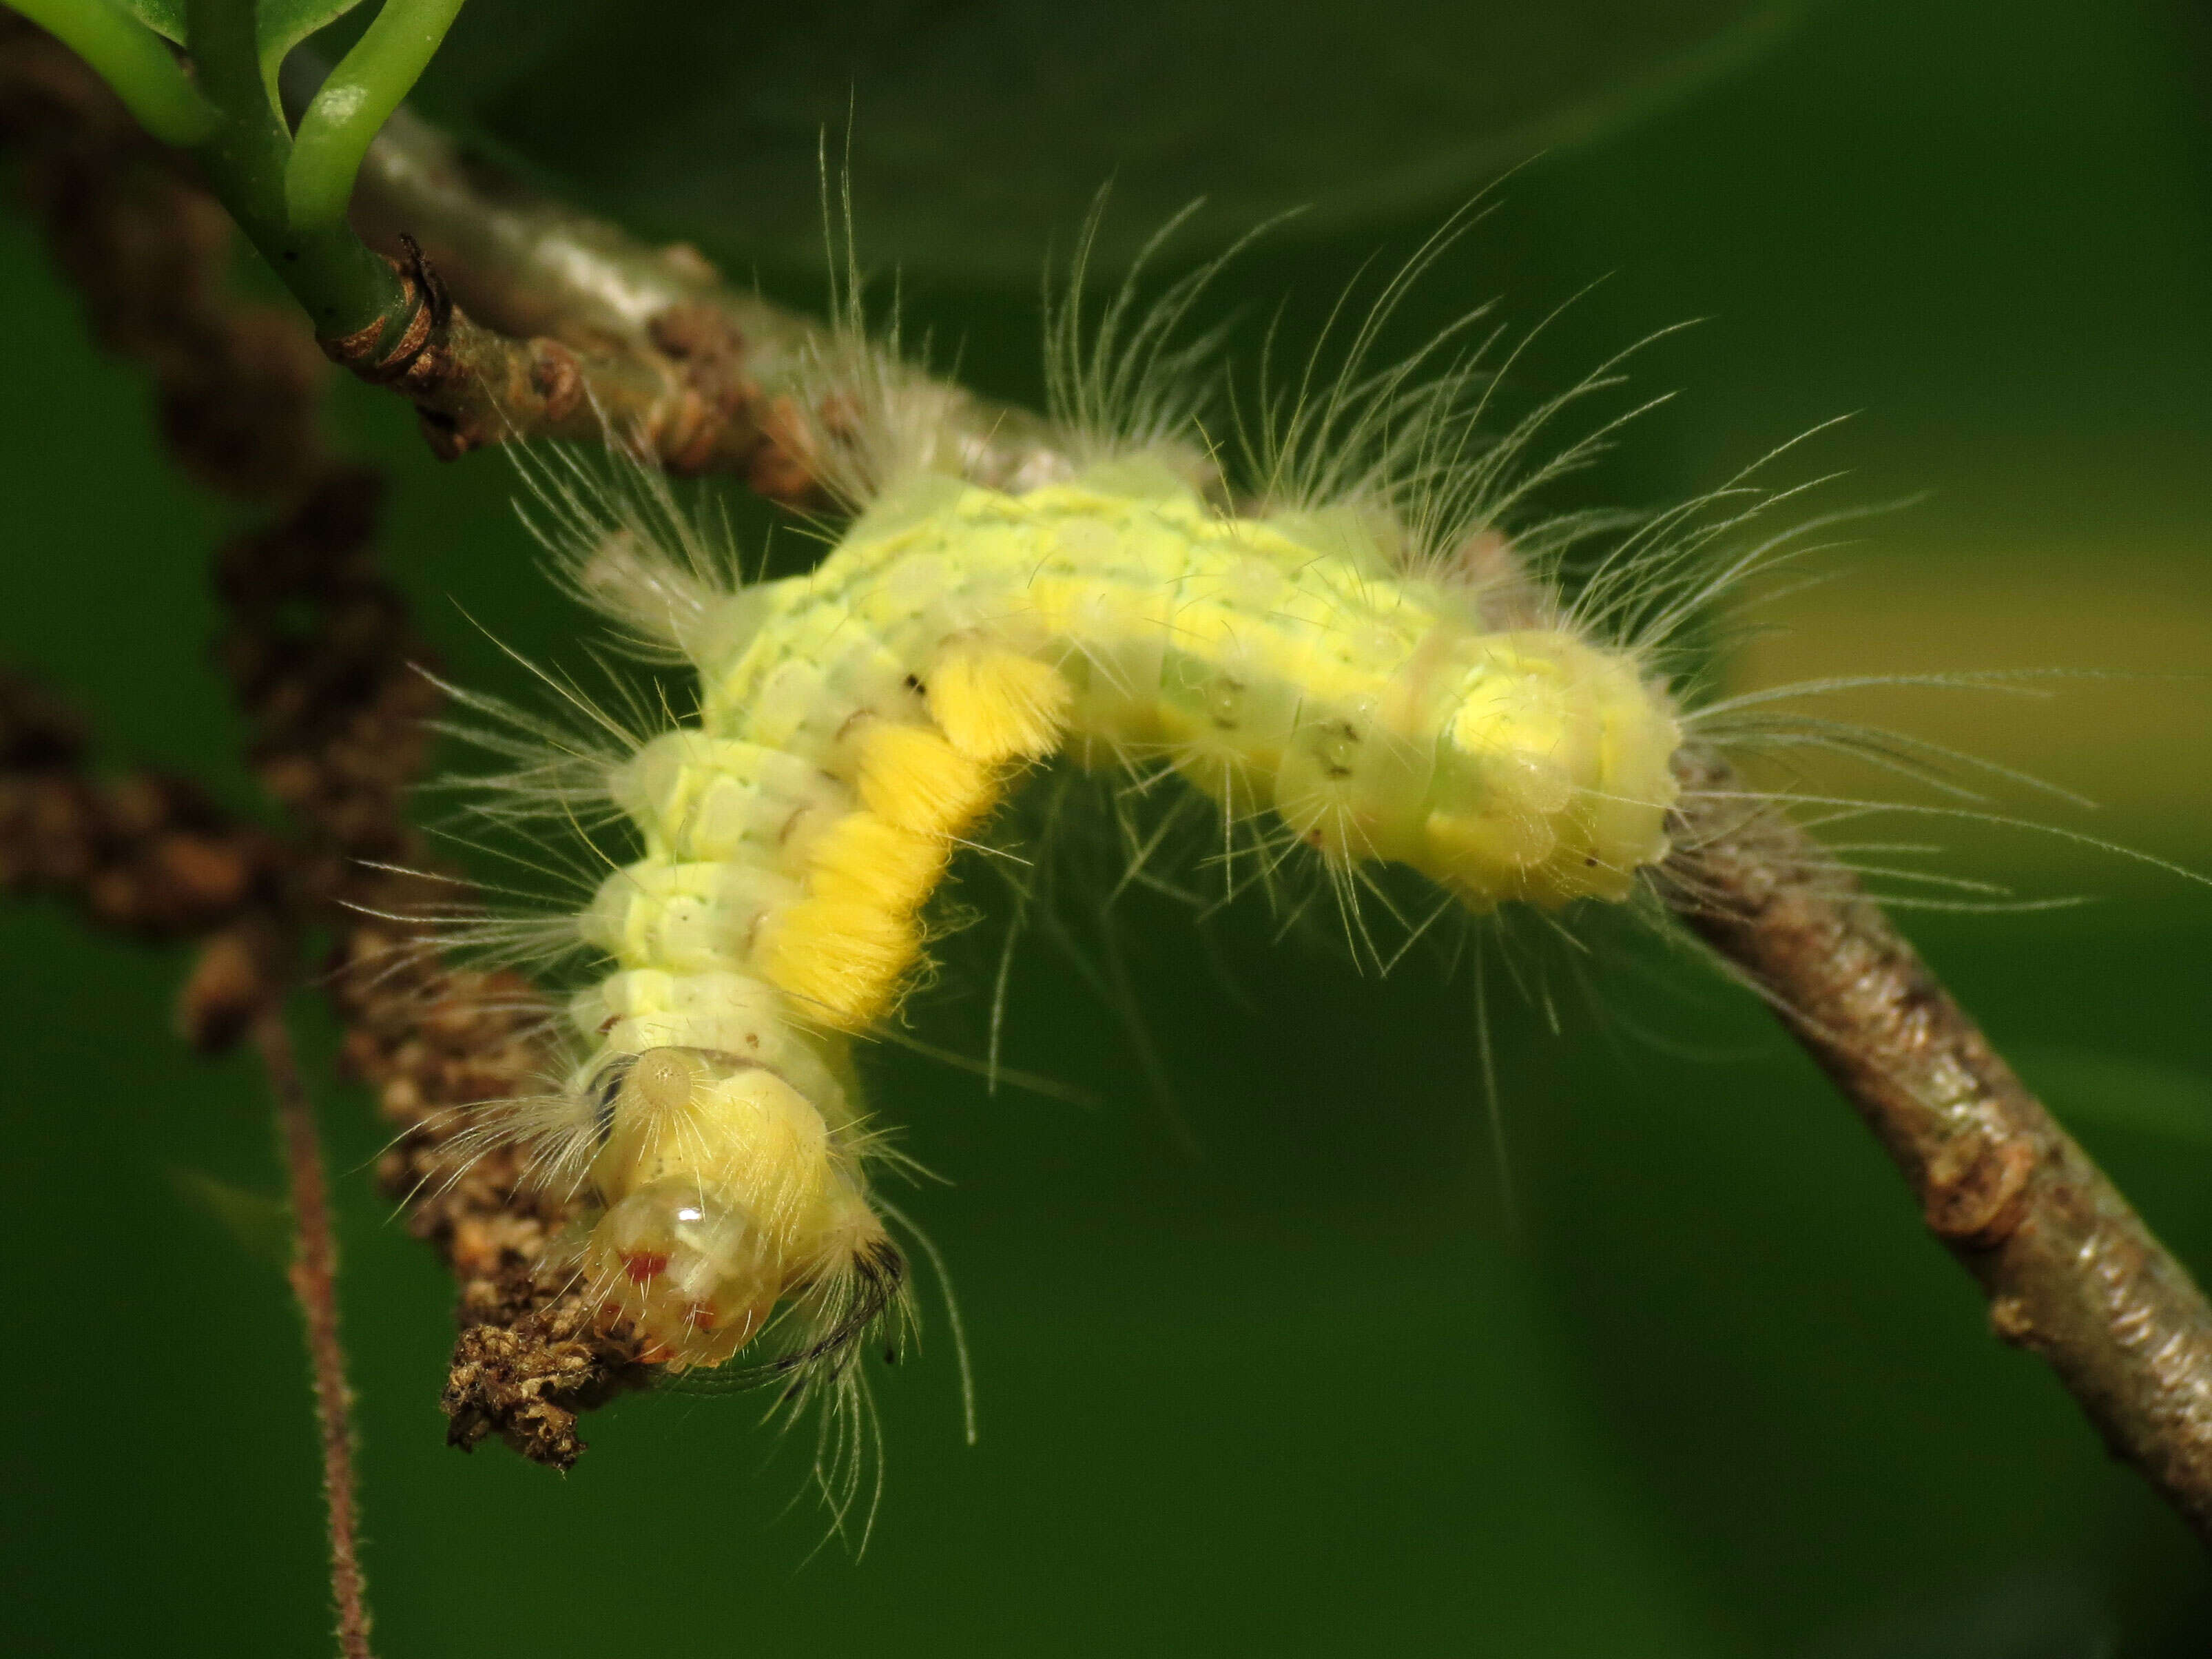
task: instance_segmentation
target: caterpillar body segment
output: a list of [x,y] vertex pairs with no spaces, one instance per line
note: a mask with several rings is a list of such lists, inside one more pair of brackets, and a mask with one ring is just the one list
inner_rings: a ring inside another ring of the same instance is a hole
[[924,913],[962,840],[973,836],[1027,764],[1064,749],[1087,766],[1169,763],[1235,820],[1273,819],[1335,872],[1378,861],[1409,865],[1474,909],[1626,896],[1665,851],[1679,727],[1668,700],[1634,653],[1583,637],[1516,595],[1490,615],[1484,591],[1402,570],[1386,516],[1348,512],[1226,519],[1182,485],[1122,467],[1013,495],[935,476],[891,484],[811,574],[729,592],[702,588],[690,550],[684,580],[658,576],[634,534],[620,543],[618,614],[684,653],[701,679],[697,723],[657,736],[613,768],[605,789],[637,829],[643,856],[606,878],[575,928],[608,967],[570,1006],[582,1058],[539,1162],[581,1176],[592,1205],[567,1248],[607,1312],[644,1334],[648,1356],[676,1367],[721,1363],[773,1326],[788,1331],[779,1366],[841,1368],[871,1322],[899,1315],[904,1267],[868,1199],[869,1142],[848,1047],[889,1017],[924,958]]
[[881,712],[894,667],[951,745],[989,763],[1036,756],[1060,727],[1079,757],[1098,763],[1164,757],[1240,816],[1271,811],[1332,861],[1407,863],[1483,908],[1510,898],[1553,906],[1579,896],[1626,897],[1638,869],[1662,858],[1679,725],[1634,656],[1555,627],[1488,626],[1479,592],[1395,573],[1380,533],[1351,517],[1225,520],[1190,494],[1110,493],[1078,482],[1012,496],[933,478],[914,487],[937,506],[921,514],[892,494],[807,580],[788,584],[746,654],[708,687],[706,724],[775,703],[785,681],[778,637],[821,642],[844,664],[844,719]]

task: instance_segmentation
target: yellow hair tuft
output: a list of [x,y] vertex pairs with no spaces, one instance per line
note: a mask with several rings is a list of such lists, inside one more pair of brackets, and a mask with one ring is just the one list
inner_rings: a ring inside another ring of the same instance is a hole
[[956,748],[938,732],[919,726],[876,720],[867,723],[858,739],[858,789],[862,802],[872,813],[899,829],[923,836],[951,837],[967,831],[996,804],[1000,781],[988,765]]
[[806,877],[809,894],[872,906],[890,914],[910,915],[927,899],[949,860],[951,847],[943,838],[923,836],[896,825],[872,811],[863,811],[846,815],[830,826],[813,851]]
[[1072,700],[1072,689],[1055,668],[1029,657],[1006,651],[959,650],[942,659],[929,674],[927,696],[930,713],[954,748],[980,761],[995,763],[1041,758],[1058,748]]
[[855,898],[817,895],[799,902],[775,918],[761,941],[758,961],[768,979],[797,1003],[803,1014],[843,1030],[866,1030],[885,1015],[896,1000],[902,981],[921,959],[921,943],[911,910],[897,914]]
[[921,953],[915,915],[939,880],[951,848],[945,836],[921,835],[865,810],[846,814],[830,826],[811,854],[806,876],[807,896],[771,920],[757,948],[763,973],[821,1021],[847,1030],[864,1030],[887,1012]]

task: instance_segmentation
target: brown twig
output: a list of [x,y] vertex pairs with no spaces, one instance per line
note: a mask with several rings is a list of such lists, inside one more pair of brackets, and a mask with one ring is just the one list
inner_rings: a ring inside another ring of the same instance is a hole
[[2027,1090],[1881,912],[1808,834],[1777,812],[1749,810],[1724,763],[1688,751],[1679,763],[1688,802],[1668,869],[1670,900],[1689,926],[1766,997],[1787,1027],[1858,1110],[1911,1186],[1929,1229],[1983,1287],[1996,1334],[2045,1359],[2118,1456],[2136,1467],[2212,1544],[2212,1306],[2111,1182]]
[[149,940],[204,937],[229,927],[267,900],[283,879],[280,850],[265,832],[234,822],[193,783],[168,775],[143,771],[98,781],[85,772],[85,734],[76,716],[44,689],[10,671],[0,669],[0,891],[55,893],[75,900],[98,924]]
[[[596,1328],[588,1301],[572,1283],[543,1283],[533,1270],[568,1215],[565,1201],[526,1182],[520,1152],[507,1146],[457,1162],[450,1142],[474,1103],[532,1093],[546,1086],[545,1008],[520,978],[456,969],[424,947],[409,923],[370,920],[349,931],[331,982],[346,1030],[344,1063],[376,1091],[383,1116],[404,1132],[378,1167],[385,1190],[409,1198],[409,1230],[437,1248],[456,1280],[460,1330],[442,1402],[449,1419],[448,1442],[465,1450],[495,1435],[531,1460],[567,1469],[586,1448],[576,1430],[579,1413],[648,1378],[630,1343]],[[451,886],[394,877],[380,896],[392,915],[453,897]]]
[[542,1040],[547,1011],[520,978],[458,970],[439,957],[429,923],[406,919],[449,912],[471,897],[464,883],[429,872],[434,861],[404,814],[408,793],[422,769],[438,690],[412,664],[428,655],[412,632],[406,605],[373,556],[377,480],[335,465],[291,513],[224,550],[217,581],[233,623],[220,653],[252,730],[251,757],[264,783],[298,823],[296,882],[307,915],[336,928],[338,939],[326,986],[344,1025],[347,1068],[373,1086],[384,1117],[404,1133],[379,1169],[386,1190],[409,1201],[410,1231],[437,1247],[455,1279],[460,1332],[445,1398],[454,1443],[466,1448],[495,1433],[535,1460],[566,1468],[581,1452],[577,1412],[642,1377],[628,1345],[594,1331],[579,1289],[538,1285],[532,1271],[568,1212],[565,1201],[532,1188],[512,1148],[456,1168],[450,1145],[471,1105],[542,1090],[550,1062]]
[[[569,436],[597,443],[611,430],[642,434],[645,449],[678,471],[733,470],[769,498],[804,505],[820,498],[813,456],[840,423],[839,410],[822,407],[822,376],[807,369],[842,349],[832,330],[727,284],[702,255],[686,245],[658,247],[518,183],[403,109],[372,145],[356,190],[353,222],[369,242],[406,267],[417,246],[454,302],[453,324],[426,347],[399,386],[422,408],[434,447],[446,455],[512,436]],[[980,398],[948,381],[929,382],[934,438],[967,477],[1015,491],[1050,482],[1072,471],[1068,440],[1031,413]]]
[[483,1159],[454,1181],[443,1149],[468,1104],[532,1091],[544,1071],[524,986],[448,970],[410,925],[367,917],[452,907],[466,890],[377,866],[429,865],[404,808],[422,764],[436,691],[410,664],[428,659],[373,552],[380,481],[331,457],[319,417],[329,368],[295,315],[240,301],[228,288],[230,227],[178,158],[148,139],[76,58],[15,15],[0,9],[0,140],[16,153],[23,192],[58,264],[75,279],[95,337],[155,379],[170,450],[196,477],[275,515],[222,550],[215,577],[231,624],[217,653],[250,724],[254,769],[295,825],[286,839],[233,823],[188,783],[142,773],[105,782],[88,774],[81,722],[30,683],[0,675],[0,888],[72,894],[94,920],[144,936],[203,941],[179,1003],[179,1022],[196,1047],[227,1048],[276,1006],[311,931],[334,928],[341,940],[330,988],[349,1027],[344,1053],[405,1134],[383,1165],[392,1191],[414,1195],[413,1231],[436,1244],[454,1271],[462,1328],[447,1401],[459,1444],[501,1433],[528,1455],[565,1468],[580,1452],[575,1412],[639,1376],[622,1344],[592,1331],[577,1299],[537,1287],[529,1271],[562,1207],[526,1192],[513,1158]]
[[[729,286],[695,250],[653,247],[497,175],[403,110],[373,145],[357,189],[356,220],[364,237],[391,260],[415,302],[397,337],[382,325],[319,343],[330,358],[372,383],[391,386],[415,404],[434,451],[446,459],[519,437],[620,441],[676,471],[734,471],[767,497],[799,507],[823,503],[814,459],[844,419],[808,365],[842,352],[836,331]],[[271,417],[272,409],[313,393],[315,349],[284,309],[229,306],[228,322],[206,326],[231,228],[222,210],[195,182],[188,159],[152,143],[76,57],[25,20],[0,9],[0,139],[27,152],[33,205],[52,231],[57,256],[86,295],[102,343],[145,361],[161,383],[165,434],[195,475],[236,495],[269,495],[313,462],[301,448],[313,428]],[[1032,414],[992,404],[945,381],[929,383],[934,425],[950,458],[972,477],[1019,489],[1068,472],[1066,442]],[[260,380],[260,399],[229,404],[192,395],[210,381]],[[131,234],[159,224],[167,235]]]
[[347,1659],[369,1659],[369,1620],[359,1557],[351,1406],[339,1326],[335,1237],[314,1109],[301,1074],[291,1037],[279,1010],[270,1007],[254,1021],[252,1038],[270,1083],[294,1228],[294,1254],[287,1275],[301,1313],[318,1416],[339,1650]]

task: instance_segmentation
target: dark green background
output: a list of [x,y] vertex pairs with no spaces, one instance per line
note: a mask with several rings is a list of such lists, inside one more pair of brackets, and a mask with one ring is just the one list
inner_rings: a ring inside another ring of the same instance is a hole
[[[495,1449],[446,1451],[435,1398],[450,1334],[446,1283],[371,1190],[378,1128],[358,1091],[323,1088],[340,1194],[372,1589],[386,1655],[1422,1653],[2020,1659],[2204,1652],[2212,1583],[2185,1531],[2099,1444],[2045,1373],[1984,1334],[1980,1308],[1855,1121],[1748,999],[1649,951],[1553,1037],[1518,1006],[1500,1017],[1510,1172],[1497,1168],[1476,1077],[1471,987],[1416,964],[1383,983],[1235,915],[1191,950],[1188,915],[1162,902],[1121,913],[1147,1024],[1176,1084],[1172,1115],[1136,1073],[1126,1028],[1048,949],[1021,957],[1009,1059],[1102,1097],[1094,1108],[1006,1093],[896,1050],[872,1064],[876,1102],[945,1184],[901,1195],[953,1265],[981,1390],[981,1443],[962,1446],[956,1373],[939,1312],[912,1363],[880,1378],[889,1484],[866,1557],[822,1541],[799,1443],[778,1449],[747,1400],[635,1397],[592,1421],[592,1452],[565,1480]],[[1713,319],[1651,353],[1642,384],[1686,386],[1588,489],[1643,501],[1709,486],[1813,422],[1859,411],[1784,466],[1848,472],[1825,501],[1930,500],[1868,526],[1745,670],[1766,676],[2048,665],[2127,672],[2033,703],[1916,696],[1880,711],[2106,799],[2103,814],[2035,813],[2211,868],[2212,692],[2174,674],[2212,661],[2212,69],[2203,14],[2154,4],[1835,0],[1762,55],[1518,173],[1488,224],[1423,289],[1407,339],[1492,292],[1528,322],[1607,272],[1517,371],[1540,388],[1685,315]],[[316,1653],[326,1626],[311,1422],[294,1318],[278,1276],[173,1192],[172,1169],[274,1187],[260,1083],[247,1064],[196,1065],[166,1031],[181,957],[90,938],[55,906],[0,916],[4,1077],[6,1645],[14,1652]],[[0,218],[0,305],[11,339],[0,455],[0,643],[94,712],[112,750],[204,773],[246,805],[234,724],[208,665],[207,552],[228,517],[165,469],[136,377],[95,357],[25,224]],[[2187,1261],[2212,1271],[2212,894],[2070,843],[1943,823],[1949,868],[2100,902],[2027,916],[1914,918],[1915,937]],[[392,401],[343,387],[339,418],[396,480],[388,545],[440,652],[472,684],[520,689],[470,616],[534,653],[574,658],[579,624],[533,573],[497,459],[434,465]],[[1238,264],[1208,315],[1289,300],[1284,337],[1300,342],[1366,252],[1408,248],[1439,216],[1426,207],[1378,224],[1275,240]],[[1036,398],[1032,288],[933,274],[922,248],[908,308],[988,388]],[[915,1016],[918,1036],[973,1054],[983,1040],[960,959]],[[660,202],[643,216],[746,268],[742,228]],[[763,283],[805,302],[810,273],[763,254]],[[620,124],[619,84],[580,118]],[[1033,239],[1073,225],[1090,180]]]

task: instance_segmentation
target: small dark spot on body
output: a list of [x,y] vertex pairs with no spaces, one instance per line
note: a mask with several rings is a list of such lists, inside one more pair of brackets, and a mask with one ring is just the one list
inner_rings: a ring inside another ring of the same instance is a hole
[[592,1101],[592,1129],[595,1140],[603,1143],[611,1132],[615,1104],[637,1060],[636,1054],[618,1056],[602,1069],[591,1084]]
[[1335,781],[1352,776],[1353,769],[1350,758],[1334,758],[1328,751],[1342,744],[1355,748],[1363,741],[1359,729],[1348,722],[1337,722],[1322,728],[1328,735],[1328,739],[1316,757],[1324,775]]
[[1583,863],[1585,867],[1595,867],[1599,860],[1593,855],[1584,857]]
[[904,678],[904,684],[908,690],[915,695],[926,696],[927,690],[925,684],[916,676],[909,672]]

